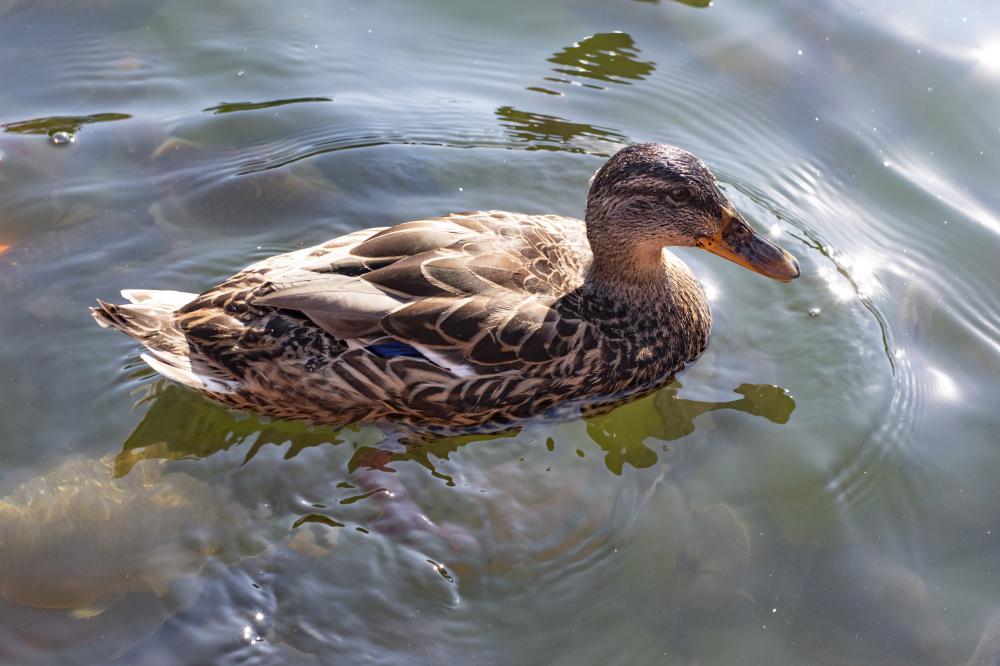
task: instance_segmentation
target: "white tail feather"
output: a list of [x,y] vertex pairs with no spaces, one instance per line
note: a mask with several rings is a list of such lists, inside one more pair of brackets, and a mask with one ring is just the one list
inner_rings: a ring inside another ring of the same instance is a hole
[[188,357],[152,349],[150,353],[141,354],[140,358],[158,373],[170,379],[182,384],[220,394],[231,393],[239,386],[239,382],[223,380],[205,376],[197,373],[193,370]]
[[190,293],[167,290],[155,290],[127,289],[121,291],[121,296],[134,304],[144,303],[145,304],[155,304],[174,309],[179,308],[193,300],[198,295]]

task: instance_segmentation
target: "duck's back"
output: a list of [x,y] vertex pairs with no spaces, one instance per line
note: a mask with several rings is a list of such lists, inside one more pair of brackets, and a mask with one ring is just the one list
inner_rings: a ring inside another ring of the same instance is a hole
[[197,297],[173,293],[168,305],[157,303],[154,291],[141,292],[143,303],[121,306],[102,303],[94,314],[100,323],[118,328],[145,343],[150,353],[143,357],[159,372],[229,404],[269,414],[327,422],[382,418],[478,421],[487,402],[492,412],[502,396],[521,389],[495,377],[516,371],[521,376],[561,372],[555,366],[573,353],[573,340],[584,342],[582,323],[559,316],[558,301],[581,285],[590,257],[582,220],[491,211],[468,213],[355,232],[320,245],[259,261]]

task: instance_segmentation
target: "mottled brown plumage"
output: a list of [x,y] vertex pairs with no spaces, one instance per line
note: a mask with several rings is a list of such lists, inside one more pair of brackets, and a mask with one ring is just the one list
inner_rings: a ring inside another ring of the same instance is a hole
[[[795,277],[799,271],[791,256],[752,233],[720,193],[708,169],[690,153],[661,144],[641,144],[622,149],[595,175],[588,198],[586,221],[552,215],[528,215],[497,211],[463,213],[352,233],[323,244],[260,261],[200,295],[135,290],[122,292],[133,304],[117,305],[100,302],[93,314],[100,324],[124,331],[148,347],[144,359],[159,372],[227,404],[275,417],[302,419],[336,426],[359,421],[391,420],[433,430],[502,426],[567,405],[618,399],[664,385],[706,347],[710,328],[710,310],[700,285],[683,263],[662,249],[668,245],[702,246],[780,280]],[[724,245],[731,236],[742,243]]]

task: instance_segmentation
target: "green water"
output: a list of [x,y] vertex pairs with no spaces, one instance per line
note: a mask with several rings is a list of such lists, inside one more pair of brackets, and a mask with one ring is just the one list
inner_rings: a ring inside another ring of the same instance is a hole
[[[245,2],[0,0],[0,5],[0,333],[0,659],[3,663],[488,664],[951,664],[996,663],[1000,604],[1000,279],[1000,6],[985,0],[823,0],[609,1]],[[581,216],[589,176],[622,144],[639,140],[676,143],[702,156],[745,216],[799,258],[803,277],[781,285],[695,250],[679,252],[713,293],[714,329],[709,351],[670,388],[590,421],[530,425],[514,436],[446,441],[406,453],[389,447],[375,426],[334,432],[232,413],[152,376],[127,337],[94,326],[86,308],[95,297],[115,300],[121,288],[163,288],[198,292],[252,261],[358,229],[455,211],[493,208]]]

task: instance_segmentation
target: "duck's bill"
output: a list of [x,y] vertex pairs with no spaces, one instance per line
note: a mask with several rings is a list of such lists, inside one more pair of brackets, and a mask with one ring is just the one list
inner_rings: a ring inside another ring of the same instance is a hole
[[797,278],[800,274],[798,263],[794,257],[786,251],[757,233],[743,220],[737,215],[727,213],[721,226],[715,235],[700,238],[695,245],[748,269],[768,277],[785,282]]

